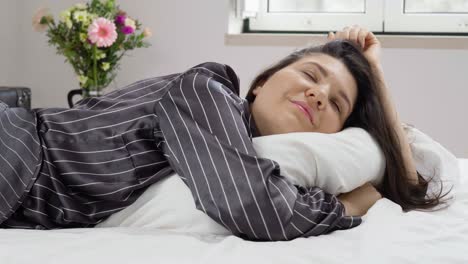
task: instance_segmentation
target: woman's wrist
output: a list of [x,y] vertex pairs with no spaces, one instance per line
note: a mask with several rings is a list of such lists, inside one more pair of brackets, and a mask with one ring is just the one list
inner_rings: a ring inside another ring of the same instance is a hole
[[351,203],[344,199],[339,199],[344,208],[344,215],[347,216],[357,216],[356,209],[355,211]]

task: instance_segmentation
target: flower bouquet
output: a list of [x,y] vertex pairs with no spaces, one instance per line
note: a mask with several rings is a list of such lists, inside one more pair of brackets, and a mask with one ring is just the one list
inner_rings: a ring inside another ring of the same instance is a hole
[[62,54],[72,66],[79,82],[83,97],[99,96],[103,88],[107,87],[114,78],[119,67],[119,62],[126,52],[132,49],[151,46],[145,40],[152,35],[149,28],[142,29],[139,21],[130,17],[115,4],[115,0],[91,0],[88,4],[79,3],[60,13],[60,19],[56,22],[45,8],[39,9],[33,18],[33,26],[36,31],[43,32],[47,30],[48,44],[57,47],[57,54]]

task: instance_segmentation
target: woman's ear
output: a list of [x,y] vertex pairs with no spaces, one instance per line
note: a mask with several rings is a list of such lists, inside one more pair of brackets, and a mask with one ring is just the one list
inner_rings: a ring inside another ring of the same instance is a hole
[[259,89],[263,86],[257,86],[257,87],[253,89],[252,94],[256,96],[257,96],[257,95],[259,91]]
[[256,95],[260,92],[258,91],[263,88],[263,83],[264,85],[265,81],[261,81],[257,83],[259,84],[252,90],[252,94],[256,96],[258,96]]

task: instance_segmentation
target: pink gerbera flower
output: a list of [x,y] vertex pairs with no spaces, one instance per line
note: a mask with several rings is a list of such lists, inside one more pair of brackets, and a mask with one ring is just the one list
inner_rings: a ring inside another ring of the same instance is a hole
[[94,20],[88,29],[88,37],[92,44],[96,44],[98,48],[99,47],[108,47],[112,45],[116,41],[117,37],[116,27],[114,23],[107,19],[101,17]]

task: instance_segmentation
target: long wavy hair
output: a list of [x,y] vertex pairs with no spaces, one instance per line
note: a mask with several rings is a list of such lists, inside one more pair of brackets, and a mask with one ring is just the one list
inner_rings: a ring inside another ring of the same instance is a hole
[[434,181],[434,177],[426,180],[417,172],[419,181],[417,185],[409,180],[408,170],[404,163],[397,133],[392,124],[386,116],[380,100],[378,96],[377,81],[372,72],[371,66],[363,54],[362,48],[351,41],[345,40],[334,40],[322,45],[309,47],[295,51],[278,62],[260,73],[253,81],[246,96],[246,100],[251,103],[256,99],[252,89],[262,84],[278,71],[304,57],[319,53],[331,56],[342,62],[350,72],[356,81],[358,89],[358,95],[354,109],[344,124],[343,129],[350,127],[359,127],[367,131],[378,143],[386,158],[386,167],[383,181],[378,190],[384,197],[400,205],[405,212],[416,209],[429,209],[446,202],[442,200],[451,190],[442,195],[443,184],[440,180],[440,191],[432,196],[427,195],[429,182]]

